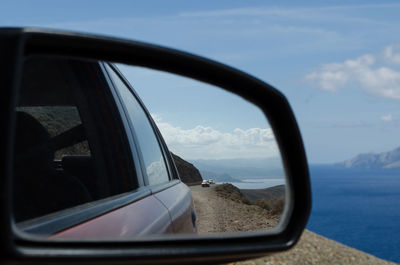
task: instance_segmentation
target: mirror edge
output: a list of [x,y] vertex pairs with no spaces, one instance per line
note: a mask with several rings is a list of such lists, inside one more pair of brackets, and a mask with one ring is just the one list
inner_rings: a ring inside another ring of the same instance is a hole
[[[9,56],[8,62],[16,66],[9,71],[6,62],[2,63],[2,67],[12,73],[13,78],[9,83],[11,89],[5,98],[9,107],[2,115],[7,115],[10,126],[5,140],[11,143],[13,120],[10,111],[15,104],[15,91],[20,73],[22,52],[26,55],[35,54],[58,55],[100,60],[104,60],[137,65],[169,72],[184,76],[215,85],[238,95],[258,106],[267,117],[275,133],[282,156],[288,182],[290,203],[291,207],[285,213],[290,216],[282,230],[275,234],[269,233],[243,236],[188,239],[170,240],[161,239],[155,243],[151,242],[90,242],[81,244],[82,249],[76,249],[77,244],[72,242],[60,242],[32,241],[20,239],[12,240],[14,234],[11,227],[9,200],[2,198],[1,221],[9,223],[1,230],[1,238],[7,241],[2,248],[2,253],[11,251],[14,256],[22,258],[66,258],[83,259],[91,257],[106,257],[113,260],[120,258],[150,258],[158,261],[162,258],[182,258],[209,256],[211,260],[228,261],[228,254],[230,259],[256,257],[270,252],[287,249],[296,243],[305,227],[311,208],[311,194],[307,161],[299,129],[292,111],[286,99],[279,91],[259,80],[244,73],[222,64],[201,57],[167,48],[144,43],[90,35],[35,29],[15,29],[0,30],[0,37],[11,36],[15,52],[15,57]],[[6,191],[5,196],[10,196],[9,181],[3,180],[3,187]],[[5,176],[9,176],[11,162],[7,162],[4,168]],[[242,90],[243,86],[252,86],[252,91]],[[71,249],[77,250],[81,255],[75,255]],[[7,144],[7,154],[10,154],[10,145]],[[98,252],[100,245],[103,249],[102,253]],[[240,240],[240,247],[236,246]]]

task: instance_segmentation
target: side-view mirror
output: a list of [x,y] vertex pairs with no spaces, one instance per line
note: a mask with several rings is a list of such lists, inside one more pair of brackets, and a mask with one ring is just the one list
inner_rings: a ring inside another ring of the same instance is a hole
[[34,263],[40,262],[163,263],[218,263],[257,257],[289,249],[295,245],[306,226],[311,207],[311,194],[307,161],[299,129],[289,104],[284,95],[266,83],[234,68],[191,54],[150,44],[105,37],[36,29],[11,28],[0,30],[0,68],[2,75],[1,119],[5,126],[0,135],[0,154],[0,261]]

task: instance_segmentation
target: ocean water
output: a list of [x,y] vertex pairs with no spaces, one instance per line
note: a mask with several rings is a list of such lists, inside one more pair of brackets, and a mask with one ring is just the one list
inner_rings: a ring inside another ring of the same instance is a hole
[[380,258],[400,263],[400,170],[364,170],[339,168],[332,166],[310,166],[313,202],[311,215],[307,226],[309,230],[352,247],[371,254]]
[[[263,189],[279,185],[281,185],[285,184],[285,179],[281,177],[277,178],[267,178],[245,179],[241,179],[242,182],[229,182],[233,185],[240,189]],[[220,184],[222,183],[217,183]]]

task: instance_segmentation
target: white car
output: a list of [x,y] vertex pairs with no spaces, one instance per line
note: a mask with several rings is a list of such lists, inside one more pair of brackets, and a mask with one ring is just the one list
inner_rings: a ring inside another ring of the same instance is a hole
[[201,186],[204,187],[210,187],[210,183],[206,180],[203,180]]

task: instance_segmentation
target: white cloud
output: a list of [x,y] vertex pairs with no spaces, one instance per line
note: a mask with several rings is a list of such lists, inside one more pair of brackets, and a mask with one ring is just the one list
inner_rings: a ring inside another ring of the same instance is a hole
[[210,127],[199,125],[190,129],[183,129],[166,122],[156,115],[152,115],[166,142],[170,151],[189,159],[212,159],[235,158],[245,158],[268,157],[279,156],[278,148],[271,128],[257,128],[243,129],[237,128],[230,132],[222,132]]
[[353,84],[355,84],[366,92],[375,96],[394,99],[400,99],[400,72],[381,64],[380,61],[388,62],[389,61],[393,63],[398,61],[400,64],[400,54],[394,53],[393,46],[389,46],[384,49],[383,57],[369,54],[361,56],[354,60],[347,60],[342,63],[333,63],[324,65],[317,70],[309,74],[305,78],[305,80],[313,83],[318,87],[323,90],[335,92],[344,87]]
[[389,122],[391,122],[393,118],[391,114],[386,114],[388,115],[383,115],[380,117],[382,121]]
[[338,88],[343,86],[348,80],[349,79],[348,74],[342,71],[326,71],[324,72],[319,72],[321,73],[314,72],[306,76],[306,80],[311,81],[316,81],[321,89],[334,92],[338,90]]
[[374,4],[372,5],[342,5],[306,8],[303,7],[293,8],[274,6],[241,7],[239,8],[223,9],[203,11],[185,12],[178,14],[183,17],[200,17],[204,18],[217,17],[261,17],[263,18],[267,16],[278,18],[283,18],[287,20],[291,20],[296,19],[296,20],[319,21],[319,22],[329,20],[338,23],[337,19],[342,18],[344,22],[377,23],[376,21],[368,19],[352,16],[344,16],[342,10],[348,11],[351,9],[383,9],[398,8],[399,4]]
[[400,64],[400,45],[390,45],[392,46],[388,46],[384,49],[383,56],[386,62],[396,64]]
[[166,174],[166,170],[164,162],[162,157],[160,157],[160,159],[161,160],[152,162],[151,164],[147,166],[146,171],[147,174],[149,178],[149,184],[151,185],[163,182]]
[[333,123],[333,127],[344,128],[351,128],[362,127],[366,127],[370,126],[369,124],[364,121],[346,121],[342,122],[338,122],[334,124]]

